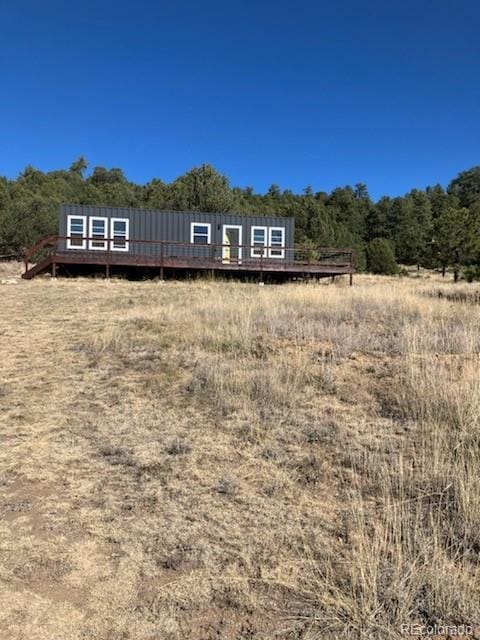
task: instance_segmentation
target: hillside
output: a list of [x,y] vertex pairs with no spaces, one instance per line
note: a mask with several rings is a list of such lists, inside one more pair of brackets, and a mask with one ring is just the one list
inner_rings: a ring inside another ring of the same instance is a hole
[[480,403],[478,303],[478,285],[445,285],[436,276],[404,279],[357,276],[354,287],[326,285],[264,286],[224,282],[144,282],[42,279],[1,286],[0,457],[0,624],[2,640],[161,640],[377,638],[399,638],[402,623],[480,624],[480,526],[479,427]]

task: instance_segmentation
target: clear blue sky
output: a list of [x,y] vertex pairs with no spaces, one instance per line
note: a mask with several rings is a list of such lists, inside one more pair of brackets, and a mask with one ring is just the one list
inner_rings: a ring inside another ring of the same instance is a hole
[[316,191],[365,181],[373,196],[401,194],[414,187],[447,182],[460,171],[480,163],[480,2],[460,0],[290,1],[281,0],[163,1],[114,2],[107,0],[91,2],[0,0],[0,174],[14,178],[28,163],[43,170],[67,167],[82,153],[92,165],[121,167],[130,179],[143,183],[156,176],[168,181],[203,162],[210,162],[237,184],[263,191],[272,183],[298,191],[311,184]]

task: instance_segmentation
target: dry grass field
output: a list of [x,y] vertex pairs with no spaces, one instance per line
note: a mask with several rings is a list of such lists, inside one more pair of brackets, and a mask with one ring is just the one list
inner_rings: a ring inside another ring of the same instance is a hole
[[[477,286],[442,283],[438,278],[358,278],[351,289],[346,283],[269,286],[221,282],[143,282],[45,279],[0,286],[0,488],[0,636],[2,640],[87,640],[396,639],[405,623],[480,624],[480,311]],[[6,266],[0,278],[13,274],[14,266]]]

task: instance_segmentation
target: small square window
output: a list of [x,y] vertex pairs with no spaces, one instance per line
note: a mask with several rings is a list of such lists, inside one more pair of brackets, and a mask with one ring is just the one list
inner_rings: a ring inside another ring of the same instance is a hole
[[254,244],[260,245],[264,245],[265,243],[265,230],[263,229],[256,229],[254,232]]
[[272,229],[271,232],[271,245],[277,244],[282,245],[283,241],[283,230],[281,229]]
[[210,244],[211,240],[211,225],[208,223],[204,224],[200,223],[191,223],[191,243],[194,244],[205,245]]

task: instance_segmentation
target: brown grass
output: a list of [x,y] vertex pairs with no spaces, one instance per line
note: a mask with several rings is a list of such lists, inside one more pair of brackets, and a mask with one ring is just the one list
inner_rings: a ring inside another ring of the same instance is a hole
[[402,623],[480,624],[480,399],[478,306],[447,295],[456,290],[433,279],[386,279],[358,276],[355,286],[296,285],[268,286],[203,281],[175,283],[45,279],[0,286],[2,359],[0,374],[0,625],[2,640],[160,640],[378,638],[398,638]]

